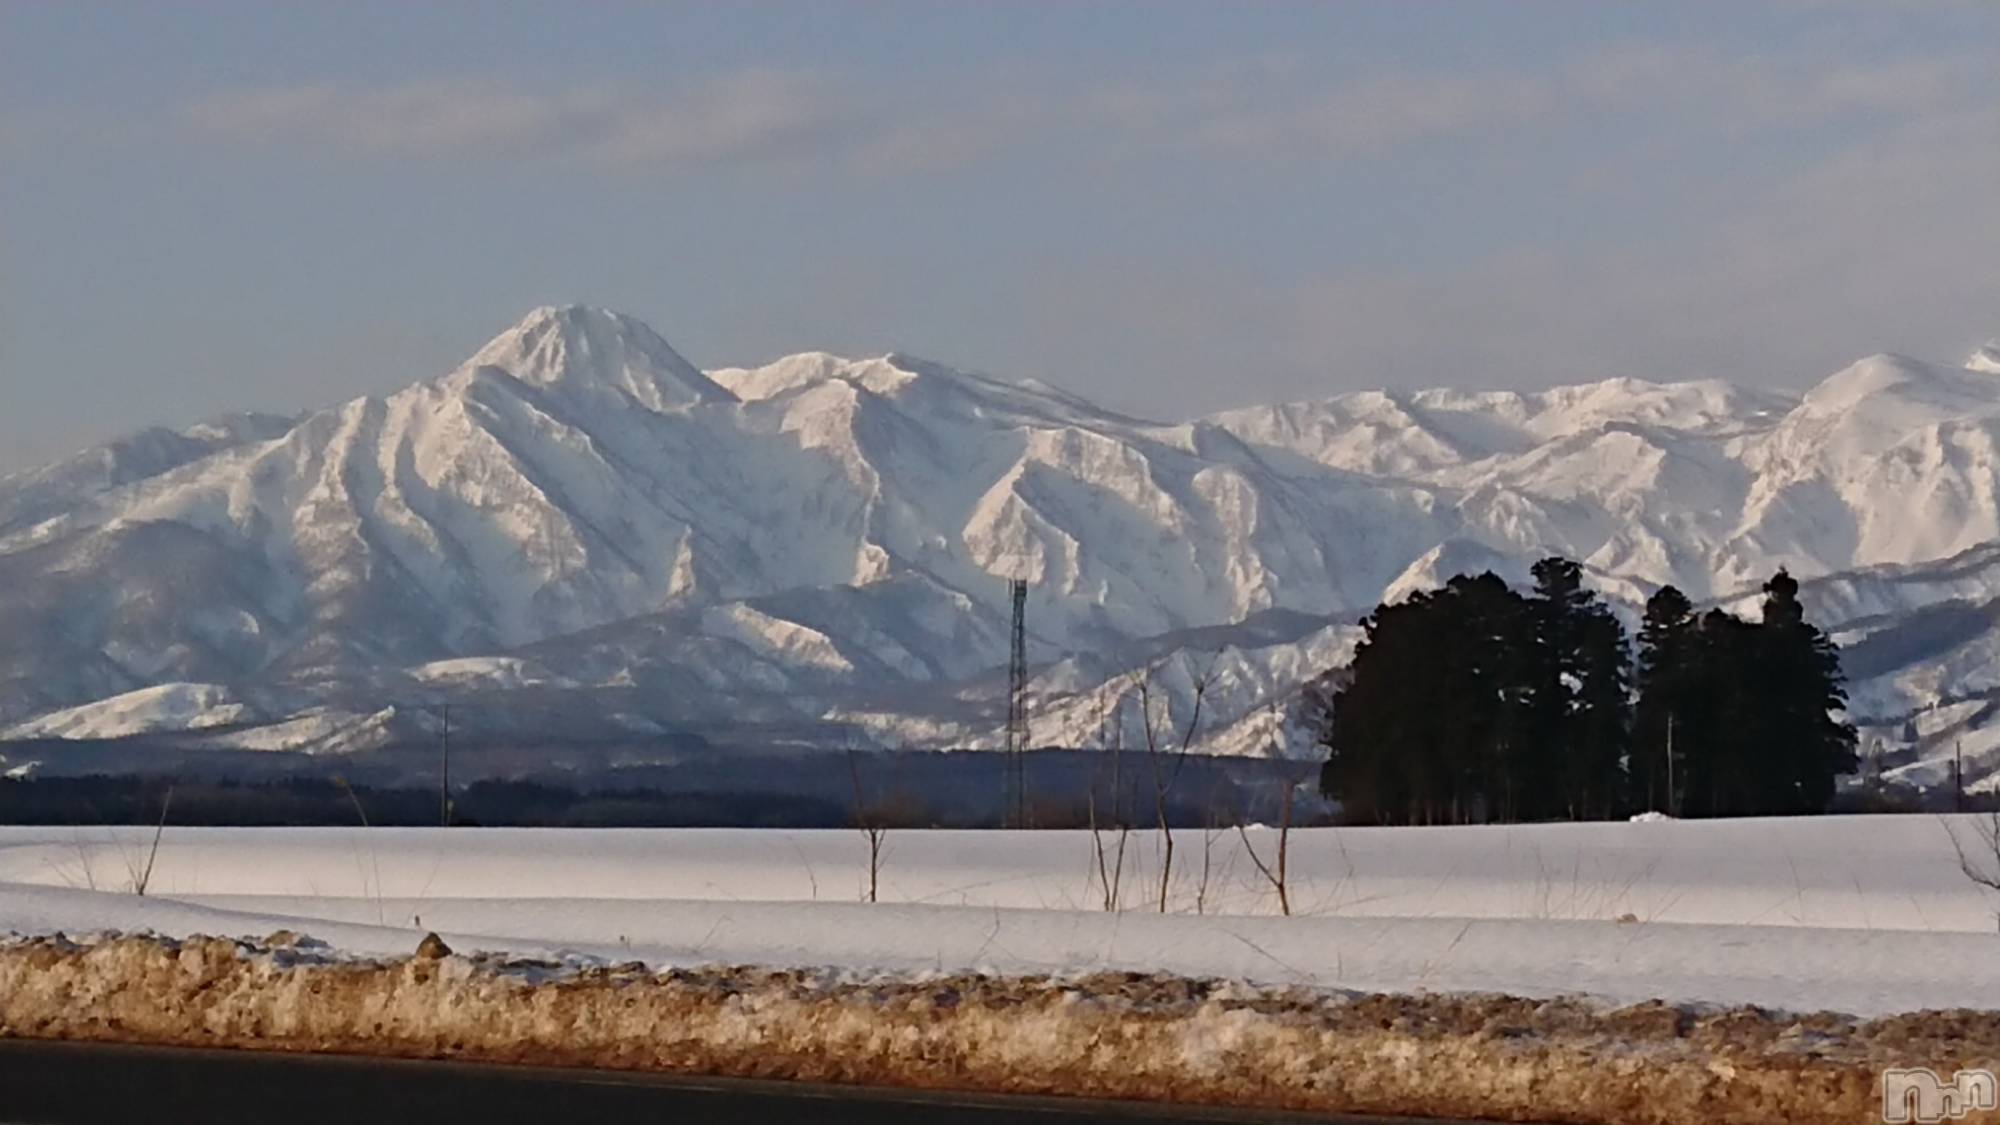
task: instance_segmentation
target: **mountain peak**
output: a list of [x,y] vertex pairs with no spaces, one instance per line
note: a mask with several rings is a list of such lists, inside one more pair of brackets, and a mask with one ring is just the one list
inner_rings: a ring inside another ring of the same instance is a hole
[[612,310],[580,305],[539,306],[483,347],[462,365],[465,370],[494,366],[527,383],[541,387],[622,392],[650,410],[666,410],[706,401],[726,401],[734,397],[699,371],[640,319]]
[[709,377],[745,401],[755,401],[830,381],[841,381],[877,394],[892,394],[925,378],[944,381],[963,378],[962,374],[944,365],[895,352],[859,359],[850,358],[823,351],[809,351],[786,356],[757,368],[730,367],[709,371]]
[[[1966,378],[1966,370],[1922,361],[1892,353],[1880,353],[1860,360],[1820,383],[1803,397],[1803,406],[1821,415],[1840,415],[1866,406],[1872,415],[1900,402],[1943,417],[1966,412],[1974,406],[1987,406],[1995,402],[1990,383]],[[1978,370],[1971,362],[1966,367]]]
[[1968,369],[1977,372],[1992,374],[2000,374],[2000,339],[1995,339],[1976,349],[1963,365]]

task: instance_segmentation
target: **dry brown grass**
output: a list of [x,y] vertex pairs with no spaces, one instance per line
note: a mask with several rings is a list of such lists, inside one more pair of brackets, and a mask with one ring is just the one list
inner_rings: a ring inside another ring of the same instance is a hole
[[639,965],[582,969],[454,954],[378,962],[331,959],[294,934],[288,942],[120,937],[84,944],[48,937],[0,946],[0,1035],[579,1066],[1002,1092],[1078,1095],[1296,1109],[1550,1121],[1643,1123],[1875,1121],[1877,1076],[1884,1066],[1990,1067],[2000,1055],[2000,1013],[1929,1013],[1867,1022],[1831,1015],[1788,1017],[1746,1008],[1698,1013],[1655,1003],[1610,1011],[1578,1001],[1478,996],[1341,995],[1139,974],[1071,978],[951,976],[920,980],[848,980],[825,973],[747,968],[651,971]]

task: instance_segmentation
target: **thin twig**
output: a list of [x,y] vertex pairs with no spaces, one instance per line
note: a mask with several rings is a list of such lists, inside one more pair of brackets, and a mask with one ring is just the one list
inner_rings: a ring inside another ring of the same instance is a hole
[[[1973,855],[1969,854],[1964,843],[1950,822],[1940,816],[1940,820],[1953,844],[1961,872],[1976,885],[1991,891],[2000,892],[2000,810],[1988,813],[1988,820],[1983,824],[1975,822],[1973,831],[1986,857],[1992,860],[1992,870],[1983,867]],[[2000,908],[1996,908],[1996,927],[2000,929]]]
[[876,816],[871,804],[865,800],[861,783],[857,754],[851,747],[848,752],[848,761],[855,802],[855,815],[857,826],[866,839],[868,850],[868,871],[866,891],[866,902],[877,903],[880,865],[886,828]]
[[[379,871],[379,854],[371,842],[369,846],[373,896],[377,907],[378,923],[386,924],[382,884]],[[365,833],[371,826],[357,793],[343,776],[335,776],[334,781],[349,796]]]
[[140,897],[145,897],[150,882],[175,788],[175,783],[170,783],[164,795],[160,814],[143,873],[136,879],[135,894]]
[[1193,704],[1189,720],[1174,751],[1171,771],[1163,773],[1160,759],[1166,754],[1155,726],[1150,686],[1151,668],[1135,676],[1142,714],[1142,722],[1153,789],[1156,824],[1162,841],[1162,858],[1157,907],[1160,914],[1167,911],[1175,847],[1175,840],[1169,820],[1169,795],[1183,768],[1199,726],[1206,694],[1213,682],[1218,655],[1193,682]]
[[1281,815],[1275,869],[1259,855],[1242,824],[1238,822],[1237,829],[1244,848],[1259,872],[1275,890],[1283,916],[1292,914],[1288,884],[1288,859],[1289,837],[1293,815],[1295,787],[1286,778],[1281,802]]

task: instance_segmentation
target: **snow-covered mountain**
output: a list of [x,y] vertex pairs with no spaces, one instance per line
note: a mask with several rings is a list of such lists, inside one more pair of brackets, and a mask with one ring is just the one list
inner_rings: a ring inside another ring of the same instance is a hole
[[1137,722],[1134,670],[1151,668],[1159,722],[1184,722],[1205,680],[1203,745],[1231,753],[1269,753],[1300,741],[1284,707],[1302,681],[1347,658],[1356,618],[1382,600],[1471,568],[1516,573],[1551,551],[1582,559],[1601,590],[1633,605],[1664,582],[1717,602],[1738,599],[1781,565],[1808,579],[1813,611],[1854,645],[1857,712],[1921,753],[1935,705],[2000,695],[1988,656],[2000,635],[2000,353],[1989,347],[1958,368],[1885,355],[1864,359],[1798,398],[1707,382],[1664,386],[1624,380],[1531,393],[1365,392],[1166,424],[1119,415],[1049,386],[971,374],[899,354],[857,361],[813,352],[759,367],[698,371],[644,324],[611,311],[539,308],[444,377],[291,419],[244,415],[177,433],[153,429],[0,483],[0,730],[13,737],[168,729],[215,731],[243,746],[353,747],[411,720],[413,703],[452,699],[466,722],[566,734],[688,731],[827,744],[984,745],[996,740],[1008,577],[1029,578],[1038,741],[1087,746]]

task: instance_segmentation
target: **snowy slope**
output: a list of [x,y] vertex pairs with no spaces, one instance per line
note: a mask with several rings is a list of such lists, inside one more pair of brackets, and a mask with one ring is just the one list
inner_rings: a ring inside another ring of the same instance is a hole
[[1899,739],[1908,719],[1941,700],[1992,691],[2000,572],[1985,556],[2000,536],[2000,362],[1989,347],[1958,368],[1884,355],[1863,360],[1798,398],[1706,382],[1661,386],[1626,379],[1532,393],[1363,392],[1170,424],[1126,417],[1042,384],[1008,382],[901,355],[856,360],[809,352],[760,367],[698,371],[643,323],[602,309],[538,308],[443,377],[287,420],[248,416],[181,432],[150,431],[0,484],[0,721],[14,732],[93,734],[187,725],[178,710],[133,708],[127,694],[174,684],[218,684],[254,718],[318,733],[414,700],[465,699],[516,733],[560,710],[564,732],[714,730],[749,721],[894,746],[985,745],[997,740],[1007,577],[1028,577],[1038,740],[1088,746],[1146,668],[1165,721],[1192,715],[1193,685],[1213,666],[1202,745],[1225,752],[1270,753],[1297,733],[1284,710],[1298,684],[1346,657],[1355,619],[1379,602],[1472,568],[1517,575],[1549,551],[1582,559],[1599,589],[1632,606],[1663,582],[1728,603],[1782,565],[1807,578],[1811,609],[1855,645],[1856,711]]

